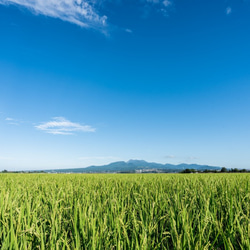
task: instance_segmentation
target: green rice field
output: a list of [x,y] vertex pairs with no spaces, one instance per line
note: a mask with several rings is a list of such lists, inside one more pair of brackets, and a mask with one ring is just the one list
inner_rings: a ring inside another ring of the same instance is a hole
[[0,174],[0,249],[158,249],[250,249],[250,174],[192,174],[188,175],[180,174]]

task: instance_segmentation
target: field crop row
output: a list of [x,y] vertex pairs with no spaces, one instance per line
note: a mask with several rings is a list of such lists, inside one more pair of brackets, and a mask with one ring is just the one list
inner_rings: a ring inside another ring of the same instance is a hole
[[0,174],[0,249],[7,249],[163,249],[250,249],[250,174],[195,174],[191,175],[169,174],[105,174]]

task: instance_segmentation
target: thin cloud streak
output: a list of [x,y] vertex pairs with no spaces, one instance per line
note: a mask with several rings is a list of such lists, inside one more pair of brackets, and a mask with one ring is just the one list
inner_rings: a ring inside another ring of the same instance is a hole
[[8,121],[14,121],[14,119],[12,118],[7,117],[5,120]]
[[232,8],[230,6],[226,8],[226,13],[227,15],[231,14],[232,10]]
[[171,1],[167,0],[146,0],[147,3],[157,4],[162,5],[165,7],[167,7],[171,5],[173,3]]
[[173,5],[173,2],[169,0],[142,0],[142,2],[144,5],[144,17],[148,17],[151,12],[154,11],[159,12],[157,13],[162,13],[162,15],[166,17],[168,16],[168,12],[169,8]]
[[108,156],[97,156],[95,157],[80,157],[79,160],[118,160],[119,158],[118,157]]
[[100,29],[105,28],[107,16],[100,16],[95,9],[91,3],[91,1],[81,0],[21,0],[0,0],[0,4],[5,5],[17,5],[22,6],[27,8],[36,14],[40,14],[51,17],[60,19],[64,21],[70,22],[82,27]]
[[0,156],[0,160],[11,160],[11,158],[2,156]]
[[165,7],[167,7],[171,5],[173,3],[169,2],[171,1],[165,0],[162,2]]
[[125,32],[129,33],[133,33],[133,31],[132,30],[127,28],[126,30],[125,28]]
[[43,131],[50,134],[59,135],[72,135],[76,133],[77,132],[94,132],[97,130],[96,129],[88,125],[80,125],[82,124],[72,122],[68,120],[63,117],[54,117],[52,121],[46,122],[39,125],[35,126],[36,129]]
[[177,157],[173,155],[166,155],[165,158],[168,159],[175,159]]
[[4,119],[6,120],[5,121],[10,125],[17,125],[17,126],[21,124],[22,122],[23,124],[23,121],[9,117],[8,117]]

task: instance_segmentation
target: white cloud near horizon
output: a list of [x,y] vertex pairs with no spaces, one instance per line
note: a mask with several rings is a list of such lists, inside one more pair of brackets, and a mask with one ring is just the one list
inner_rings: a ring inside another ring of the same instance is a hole
[[173,155],[166,155],[165,158],[169,159],[173,159],[177,157]]
[[116,160],[120,159],[118,157],[108,156],[94,156],[92,157],[79,157],[79,160]]
[[172,155],[166,155],[164,158],[171,160],[177,160],[181,161],[178,163],[188,162],[192,161],[199,160],[199,158],[195,156],[184,156],[178,155],[180,156]]
[[121,158],[113,156],[109,156],[109,155],[107,156],[83,156],[78,158],[78,160],[81,165],[81,166],[86,167],[96,165],[96,166],[110,164],[112,162],[121,161]]
[[77,132],[94,132],[97,130],[96,129],[88,125],[80,125],[82,124],[72,122],[68,120],[63,117],[54,117],[52,121],[46,122],[36,126],[34,127],[36,128],[47,133],[57,135],[72,135]]
[[189,160],[193,160],[200,159],[198,157],[194,156],[189,156],[188,158]]
[[0,156],[0,160],[11,160],[11,158],[2,156]]
[[107,17],[105,16],[100,16],[95,9],[93,5],[93,1],[89,0],[0,0],[0,4],[5,5],[16,5],[25,7],[30,10],[36,14],[40,14],[51,17],[60,19],[64,21],[70,22],[82,27],[89,28],[87,27],[99,29],[102,28],[106,25],[106,21]]

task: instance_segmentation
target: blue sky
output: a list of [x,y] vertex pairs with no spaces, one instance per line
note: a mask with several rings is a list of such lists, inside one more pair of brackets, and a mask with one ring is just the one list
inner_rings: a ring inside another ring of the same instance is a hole
[[194,163],[243,168],[250,168],[250,14],[250,1],[204,0],[126,0],[49,0],[0,0],[0,170],[44,169],[85,167],[94,164],[98,165],[120,160],[139,159],[164,163]]

